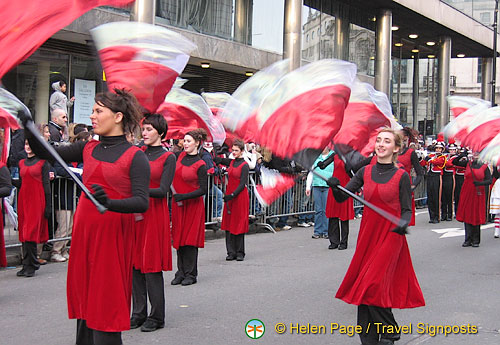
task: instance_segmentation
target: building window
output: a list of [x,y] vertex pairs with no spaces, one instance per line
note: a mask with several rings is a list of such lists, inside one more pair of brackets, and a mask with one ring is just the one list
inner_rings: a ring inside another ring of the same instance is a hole
[[309,42],[309,34],[307,34],[306,37],[306,42]]
[[314,33],[316,32],[312,31],[311,38],[313,41],[314,39]]
[[490,12],[482,12],[484,13],[480,13],[480,21],[484,24],[490,24],[491,19],[490,14]]
[[406,123],[407,121],[408,108],[408,104],[404,103],[403,102],[400,106],[400,108],[399,121],[402,123]]
[[450,87],[456,87],[456,85],[457,77],[455,76],[450,76]]
[[482,59],[480,58],[478,59],[477,76],[477,83],[482,83]]

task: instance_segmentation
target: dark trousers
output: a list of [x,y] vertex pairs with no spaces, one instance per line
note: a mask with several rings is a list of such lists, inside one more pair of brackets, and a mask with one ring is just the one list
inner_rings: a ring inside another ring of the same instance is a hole
[[[132,316],[140,320],[144,320],[147,318],[152,319],[159,323],[164,323],[165,315],[165,308],[164,285],[163,272],[143,273],[141,271],[134,268],[133,271],[133,283],[132,287],[133,307]],[[147,299],[148,295],[151,306],[149,317],[147,313]]]
[[460,195],[462,187],[464,180],[464,175],[457,175],[456,173],[455,177],[455,181],[454,198],[454,205],[455,215],[456,213],[458,208]]
[[347,220],[343,221],[336,217],[334,218],[329,218],[328,235],[331,244],[336,245],[342,245],[347,247],[348,242],[349,228],[349,221]]
[[427,188],[428,208],[430,220],[439,220],[439,193],[441,177],[439,173],[435,173],[429,172],[427,180]]
[[362,345],[377,345],[380,339],[389,339],[395,341],[400,340],[400,333],[383,333],[380,325],[378,331],[375,323],[379,323],[385,326],[392,326],[397,327],[398,325],[394,318],[391,308],[386,308],[364,305],[363,304],[358,306],[357,324],[361,326],[363,330],[363,332],[359,334]]
[[178,270],[175,274],[175,277],[188,278],[188,277],[196,279],[197,275],[197,267],[198,251],[198,247],[192,246],[181,246],[177,251],[177,264]]
[[35,242],[23,242],[22,245],[22,250],[23,256],[22,260],[23,268],[25,272],[34,272],[34,271],[39,269],[40,265],[38,260],[37,257],[37,243]]
[[480,225],[472,225],[468,223],[464,223],[465,227],[465,241],[466,243],[475,244],[479,244],[480,242]]
[[441,207],[441,217],[443,221],[447,218],[451,219],[453,214],[453,174],[448,174],[444,173],[442,177],[442,184]]
[[242,234],[236,235],[232,234],[228,231],[226,231],[225,238],[227,253],[228,256],[236,257],[237,256],[245,256],[244,235],[246,234]]
[[106,332],[94,330],[87,327],[85,320],[78,319],[77,324],[76,345],[122,345],[121,332]]

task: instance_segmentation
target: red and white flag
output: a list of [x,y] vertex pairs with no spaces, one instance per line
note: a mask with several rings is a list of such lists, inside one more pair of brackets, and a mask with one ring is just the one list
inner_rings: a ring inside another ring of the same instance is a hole
[[[225,92],[221,92],[205,93],[205,92],[201,94],[210,108],[214,116],[222,122],[221,114],[225,106],[229,101],[231,99],[231,95]],[[224,143],[229,147],[231,147],[235,139],[240,138],[236,134],[232,132],[227,128],[225,128],[226,136]]]
[[468,133],[459,137],[462,146],[470,147],[473,151],[478,152],[482,151],[496,135],[500,133],[500,107],[492,107],[481,112],[469,122],[467,126],[463,129],[463,133]]
[[220,122],[212,113],[204,99],[199,95],[178,87],[174,86],[156,112],[161,114],[166,118],[168,125],[167,138],[176,139],[183,138],[185,134],[191,130],[198,128],[202,128],[206,130],[208,135],[208,140],[221,145],[225,139],[225,132],[224,128]]
[[278,171],[262,167],[261,166],[261,184],[254,186],[255,195],[261,205],[265,207],[269,206],[281,196],[285,194],[285,192],[294,186],[296,176],[291,175],[278,172]]
[[455,118],[470,108],[475,106],[479,104],[484,104],[482,105],[490,106],[490,102],[478,98],[466,96],[459,96],[454,95],[446,97],[452,114]]
[[95,7],[107,5],[112,6],[123,7],[135,2],[133,0],[23,0],[4,0],[0,2],[0,21],[2,24],[0,28],[0,78],[4,76],[8,71],[23,61],[36,51],[45,41],[58,31],[68,25],[86,12]]
[[19,124],[18,113],[22,111],[30,115],[29,109],[16,97],[5,89],[0,87],[0,128],[4,128],[4,135],[2,151],[0,161],[6,164],[9,155],[10,145],[10,129],[16,130],[16,129],[20,128]]
[[453,138],[462,141],[469,132],[469,128],[474,125],[473,124],[478,122],[480,118],[480,114],[489,109],[489,103],[480,102],[468,109],[462,113],[457,117],[453,119],[441,130],[446,138]]
[[91,30],[106,76],[107,85],[110,90],[124,88],[130,90],[135,96],[141,105],[150,113],[154,113],[163,102],[167,94],[171,89],[177,77],[181,74],[189,59],[189,55],[196,47],[193,43],[177,33],[160,26],[137,22],[114,22],[101,25]]

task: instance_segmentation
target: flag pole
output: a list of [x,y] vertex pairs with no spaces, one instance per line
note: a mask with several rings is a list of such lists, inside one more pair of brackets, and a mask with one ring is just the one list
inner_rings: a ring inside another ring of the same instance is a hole
[[74,181],[81,189],[90,200],[96,207],[100,213],[104,213],[107,209],[107,208],[98,202],[88,189],[83,183],[69,168],[66,163],[57,152],[47,141],[42,138],[33,121],[31,120],[26,123],[25,127],[32,135],[38,142],[62,167],[70,176]]

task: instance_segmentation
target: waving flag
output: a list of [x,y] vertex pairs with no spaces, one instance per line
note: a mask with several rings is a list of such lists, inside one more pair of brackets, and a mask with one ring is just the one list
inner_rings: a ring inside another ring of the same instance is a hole
[[472,107],[465,111],[455,118],[442,129],[442,131],[447,138],[455,138],[461,141],[468,133],[468,126],[478,119],[478,114],[479,114],[489,108],[489,104],[483,103],[481,102]]
[[261,184],[254,186],[255,195],[261,205],[265,207],[269,206],[281,196],[288,190],[294,186],[295,182],[295,176],[287,174],[279,173],[278,171],[266,168],[267,167],[261,167]]
[[495,166],[500,166],[500,133],[498,133],[479,154],[479,159],[484,162],[490,163]]
[[470,121],[468,125],[464,130],[467,134],[461,138],[461,145],[470,147],[473,151],[478,152],[484,149],[495,136],[500,133],[500,107],[493,107],[485,110],[477,115],[474,121]]
[[41,1],[31,0],[5,0],[0,2],[0,16],[2,24],[0,30],[0,78],[4,76],[8,71],[23,61],[36,51],[45,41],[58,31],[68,25],[86,12],[95,7],[107,5],[121,7],[126,6],[134,2],[133,0],[73,0],[69,1],[57,0],[45,0]]
[[473,107],[479,104],[486,105],[484,106],[489,106],[490,102],[477,98],[465,96],[459,96],[454,95],[446,97],[451,111],[451,112],[455,118],[464,112]]
[[10,145],[10,129],[15,130],[19,128],[17,113],[22,110],[28,114],[30,114],[29,109],[18,99],[12,94],[3,88],[0,88],[0,128],[4,128],[4,134],[2,152],[0,159],[2,163],[6,164],[9,155]]
[[167,138],[183,138],[185,134],[191,130],[198,128],[202,128],[206,130],[210,141],[222,145],[225,139],[225,132],[224,128],[218,119],[213,114],[203,98],[199,95],[178,87],[174,87],[169,93],[158,109],[157,112],[163,115],[167,120],[168,126]]
[[[225,92],[214,92],[212,93],[203,93],[201,94],[207,103],[211,110],[214,116],[222,122],[221,114],[225,106],[229,101],[231,99],[231,95]],[[225,128],[226,136],[224,143],[229,147],[231,147],[235,139],[238,139],[238,136],[229,130],[230,129]]]
[[221,121],[225,128],[247,142],[258,142],[259,125],[256,119],[257,110],[268,95],[276,90],[277,85],[281,79],[289,70],[289,60],[282,60],[273,64],[258,72],[239,86],[225,106],[223,110],[220,114]]
[[136,97],[141,105],[149,112],[154,113],[163,101],[173,85],[177,77],[181,74],[189,59],[189,53],[196,48],[194,44],[180,35],[163,27],[140,22],[115,22],[101,25],[91,31],[106,75],[108,89],[121,88],[129,89]]
[[389,127],[395,129],[400,129],[401,125],[397,122],[392,113],[391,104],[385,93],[375,90],[370,84],[361,82],[357,78],[352,88],[348,106],[345,109],[342,125],[339,131],[335,136],[333,140],[337,148],[348,147],[361,153],[362,155],[367,156],[374,151],[375,141],[377,135],[380,129],[384,127]]

